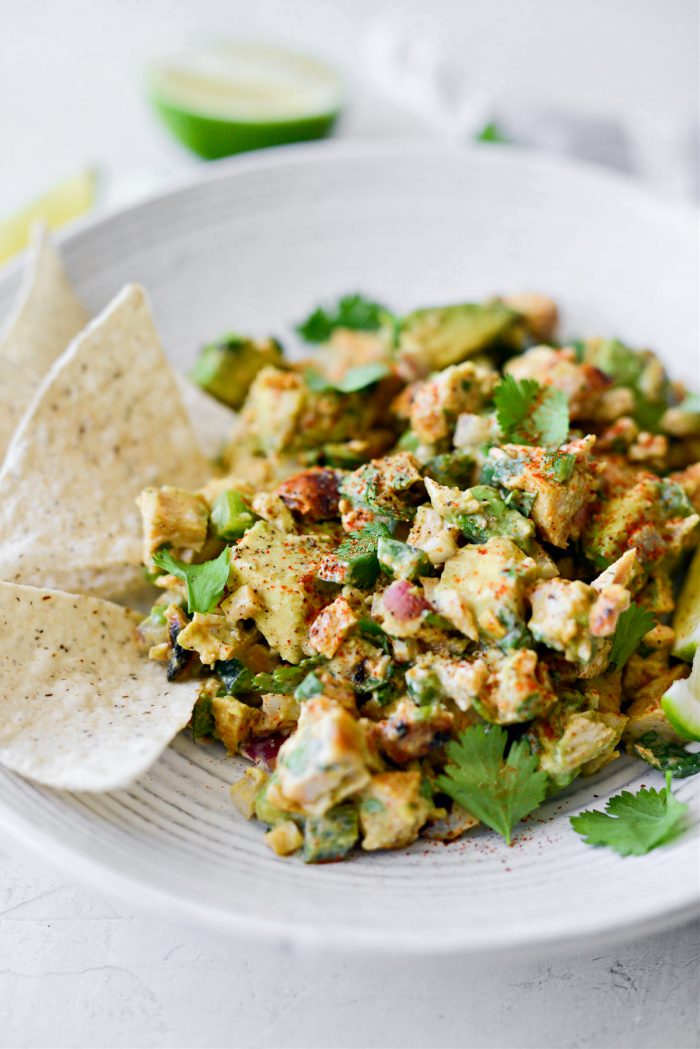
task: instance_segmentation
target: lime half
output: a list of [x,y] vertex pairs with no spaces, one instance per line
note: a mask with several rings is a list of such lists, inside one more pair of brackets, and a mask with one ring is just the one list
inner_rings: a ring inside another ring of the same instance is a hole
[[45,194],[38,198],[16,213],[4,219],[0,219],[0,264],[25,248],[29,240],[32,227],[38,222],[43,222],[50,228],[56,228],[78,217],[90,209],[95,202],[96,175],[93,169],[84,169],[56,185]]
[[148,79],[149,98],[162,119],[180,141],[199,155],[212,159],[248,150],[323,137],[330,132],[340,111],[342,100],[342,84],[335,71],[317,60],[276,47],[258,44],[228,43],[189,54],[159,61],[151,66]]
[[700,652],[696,652],[690,677],[673,682],[666,694],[662,698],[661,705],[667,719],[675,730],[686,739],[700,741]]
[[675,634],[673,655],[687,662],[692,662],[700,642],[700,546],[693,558],[674,613],[672,624]]

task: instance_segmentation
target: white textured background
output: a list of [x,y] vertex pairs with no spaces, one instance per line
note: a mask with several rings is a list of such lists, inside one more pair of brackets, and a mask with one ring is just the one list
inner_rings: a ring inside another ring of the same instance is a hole
[[[0,837],[0,1046],[320,1046],[587,1047],[697,1047],[700,1043],[700,926],[696,924],[635,942],[548,958],[398,961],[295,955],[251,942],[225,942],[149,918],[62,878],[35,857],[20,856]],[[679,162],[696,134],[698,105],[698,6],[694,0],[444,0],[379,3],[375,0],[190,0],[0,0],[0,215],[88,161],[101,167],[106,201],[125,200],[195,163],[161,133],[142,102],[139,77],[145,58],[173,45],[225,35],[265,35],[300,42],[334,58],[345,70],[352,86],[352,102],[339,132],[345,136],[428,135],[431,129],[373,92],[363,48],[370,18],[384,9],[445,40],[475,86],[521,108],[550,105],[581,117],[615,119],[629,134],[640,169],[665,192],[684,193],[691,185]]]

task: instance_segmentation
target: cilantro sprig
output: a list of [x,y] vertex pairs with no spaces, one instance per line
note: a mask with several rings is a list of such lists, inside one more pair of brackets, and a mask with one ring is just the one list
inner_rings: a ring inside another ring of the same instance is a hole
[[512,140],[503,133],[498,125],[495,121],[490,121],[474,135],[474,142],[492,143],[510,144]]
[[387,312],[384,306],[367,298],[358,292],[341,297],[336,304],[327,308],[321,306],[314,310],[296,329],[300,336],[306,341],[312,343],[322,343],[327,341],[336,328],[346,328],[354,330],[372,331],[380,328],[383,317]]
[[313,656],[303,660],[298,665],[284,665],[274,668],[271,673],[262,672],[255,674],[252,679],[252,689],[261,692],[281,694],[292,694],[310,672],[311,668],[318,666],[321,661],[320,657]]
[[598,846],[608,846],[622,856],[643,855],[660,846],[670,843],[682,833],[687,806],[675,798],[671,791],[671,774],[666,772],[666,786],[659,791],[652,788],[642,788],[635,794],[625,790],[609,799],[604,811],[588,810],[569,818],[573,829],[582,836],[587,844]]
[[217,558],[200,564],[186,564],[176,559],[165,549],[157,552],[153,558],[154,563],[165,571],[185,581],[187,589],[188,612],[210,613],[217,606],[224,592],[229,576],[229,547],[225,547]]
[[548,780],[547,774],[538,768],[537,757],[531,753],[527,740],[520,740],[511,744],[506,757],[507,732],[502,727],[493,725],[476,725],[468,728],[447,745],[448,763],[443,774],[436,779],[438,788],[511,843],[514,825],[536,809],[545,798]]
[[569,429],[568,399],[565,393],[551,386],[542,386],[533,379],[516,380],[512,375],[506,374],[493,393],[498,423],[506,441],[552,448],[557,448],[566,441]]
[[651,613],[642,607],[633,604],[619,616],[610,655],[610,660],[618,670],[622,670],[631,656],[636,650],[645,634],[655,626],[655,618]]
[[309,388],[315,393],[338,392],[344,394],[354,393],[373,385],[389,374],[390,370],[387,364],[379,362],[373,362],[350,369],[338,382],[333,382],[314,369],[310,368],[305,371],[305,380]]

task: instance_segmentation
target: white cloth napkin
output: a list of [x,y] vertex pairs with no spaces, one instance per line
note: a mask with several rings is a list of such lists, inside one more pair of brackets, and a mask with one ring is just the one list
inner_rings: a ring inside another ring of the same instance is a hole
[[[698,197],[698,126],[689,126],[682,118],[660,122],[650,119],[640,120],[635,127],[613,117],[591,116],[565,111],[550,102],[520,101],[499,82],[485,83],[472,78],[468,61],[458,57],[445,38],[412,24],[392,9],[374,17],[366,29],[366,57],[370,76],[376,89],[398,106],[412,113],[449,141],[473,140],[486,125],[493,122],[506,139],[515,144],[561,153],[637,175],[669,195]],[[556,83],[552,84],[552,97],[556,97]]]

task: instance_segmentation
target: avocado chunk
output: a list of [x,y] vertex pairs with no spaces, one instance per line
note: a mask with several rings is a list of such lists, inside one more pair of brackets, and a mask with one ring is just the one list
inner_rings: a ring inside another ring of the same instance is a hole
[[408,314],[402,319],[400,327],[399,357],[421,364],[423,372],[438,371],[462,361],[492,344],[514,327],[520,315],[499,301],[485,304],[475,304],[471,303],[420,309]]
[[255,796],[255,816],[261,822],[273,826],[289,819],[301,819],[294,814],[282,809],[272,801],[272,796],[279,791],[279,778],[276,772],[273,772],[262,785]]
[[432,808],[432,803],[424,790],[420,770],[406,771],[390,771],[374,775],[360,798],[360,819],[363,838],[362,848],[368,851],[387,848],[402,848],[416,839]]
[[539,760],[540,768],[546,771],[555,787],[563,789],[581,772],[587,773],[595,770],[594,761],[600,768],[604,759],[610,759],[618,755],[615,750],[627,721],[625,715],[587,710],[576,709],[576,703],[565,699],[554,707],[545,718],[535,720],[529,733]]
[[203,347],[191,373],[193,380],[215,398],[236,409],[242,405],[252,381],[264,366],[281,364],[282,352],[278,343],[272,339],[258,341],[231,333]]
[[428,557],[423,550],[400,541],[389,537],[381,537],[378,542],[377,549],[377,557],[381,570],[388,576],[398,579],[416,580],[421,576],[430,576],[434,574],[434,569]]
[[450,487],[464,488],[468,486],[472,478],[474,467],[474,456],[469,452],[457,450],[432,456],[423,463],[423,473],[440,484]]
[[658,358],[650,350],[635,350],[614,339],[595,339],[584,342],[583,359],[585,363],[592,365],[613,379],[614,388],[625,387],[632,391],[634,398],[633,418],[643,430],[657,432],[662,417],[667,409],[673,402],[673,388]]
[[504,649],[533,646],[524,621],[526,606],[526,590],[538,575],[538,567],[510,538],[495,535],[484,544],[464,546],[446,562],[440,581],[431,590],[431,601],[433,606],[467,636]]
[[359,836],[359,824],[357,808],[354,804],[345,803],[332,808],[323,815],[310,817],[305,821],[303,856],[304,862],[309,863],[329,862],[342,859],[353,847]]
[[405,678],[407,690],[414,702],[420,706],[427,706],[444,697],[445,693],[437,673],[429,666],[414,665],[406,673]]
[[469,490],[480,505],[477,513],[455,515],[455,521],[470,542],[483,543],[494,536],[505,536],[509,538],[526,553],[530,551],[535,531],[534,522],[511,506],[509,501],[495,488],[485,485],[478,485]]
[[329,551],[329,539],[320,535],[298,535],[284,533],[268,522],[259,521],[250,528],[232,551],[231,564],[231,583],[251,586],[260,599],[262,606],[252,618],[270,646],[286,661],[292,663],[300,662],[308,645],[308,625],[320,610],[324,602],[315,578],[323,556]]
[[241,493],[235,490],[228,490],[221,493],[215,501],[210,513],[210,524],[213,534],[224,540],[234,540],[242,537],[247,529],[251,527],[259,517],[250,509]]
[[583,550],[586,557],[600,569],[606,568],[631,548],[636,548],[639,559],[644,565],[671,566],[683,548],[693,544],[696,538],[698,518],[680,486],[669,480],[645,477],[619,494],[597,504],[583,537]]

